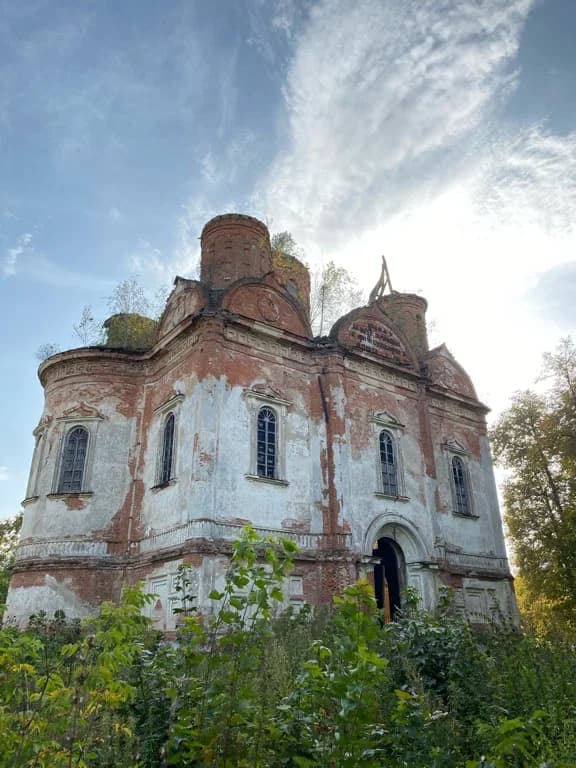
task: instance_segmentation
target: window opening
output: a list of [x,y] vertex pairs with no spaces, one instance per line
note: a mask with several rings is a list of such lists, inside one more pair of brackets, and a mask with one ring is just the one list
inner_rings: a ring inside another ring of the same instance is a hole
[[267,407],[264,407],[259,410],[257,421],[257,476],[274,479],[276,476],[277,448],[277,420],[276,415],[273,410]]
[[398,484],[396,458],[393,439],[389,432],[383,430],[380,434],[380,456],[382,480],[382,493],[392,496],[398,496]]
[[470,514],[470,503],[467,482],[464,465],[462,461],[459,457],[453,457],[452,462],[452,467],[455,495],[456,511],[461,514]]
[[59,487],[59,492],[68,493],[76,493],[81,491],[86,460],[88,441],[88,433],[86,429],[82,427],[76,427],[69,432],[65,442],[62,459],[62,464]]
[[163,485],[169,482],[172,476],[175,421],[174,413],[170,413],[165,420],[163,435],[162,455],[161,472],[158,484]]

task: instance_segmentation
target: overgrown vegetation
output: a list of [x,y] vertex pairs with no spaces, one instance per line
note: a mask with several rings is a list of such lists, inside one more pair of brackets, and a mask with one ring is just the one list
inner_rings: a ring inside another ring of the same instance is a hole
[[2,606],[5,602],[13,565],[17,543],[23,519],[22,512],[13,517],[4,520],[0,520],[0,620],[2,615]]
[[520,577],[518,594],[522,611],[537,630],[552,626],[573,636],[576,631],[576,347],[570,338],[563,340],[554,354],[546,354],[541,384],[547,385],[543,391],[527,390],[516,394],[509,409],[502,414],[492,433],[496,459],[509,471],[504,487],[504,516]]
[[215,608],[212,618],[196,615],[185,567],[181,577],[178,642],[166,643],[141,614],[149,597],[137,589],[126,589],[121,606],[104,604],[98,617],[82,624],[38,616],[25,632],[9,627],[0,632],[0,765],[15,768],[120,768],[282,766],[287,768],[365,766],[428,768],[565,768],[576,764],[576,661],[571,647],[559,641],[523,636],[506,627],[477,635],[463,619],[451,616],[447,599],[434,617],[420,612],[412,602],[395,624],[383,625],[368,583],[357,583],[336,600],[331,616],[305,610],[277,615],[285,576],[291,566],[295,546],[289,541],[262,540],[249,528],[236,545],[225,585],[211,594]]
[[[341,317],[353,309],[363,305],[364,301],[364,295],[353,274],[344,268],[337,266],[332,260],[310,272],[311,283],[310,302],[310,320],[313,332],[320,336],[329,332],[333,324]],[[305,258],[303,250],[296,242],[290,232],[285,231],[274,234],[271,239],[272,252],[274,260],[284,257],[297,259],[305,264]]]

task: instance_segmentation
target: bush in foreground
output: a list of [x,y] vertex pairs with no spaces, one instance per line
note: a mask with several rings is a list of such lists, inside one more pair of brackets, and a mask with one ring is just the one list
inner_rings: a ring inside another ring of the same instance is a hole
[[40,617],[24,633],[9,627],[0,632],[0,765],[15,768],[119,768],[284,766],[288,768],[366,766],[425,768],[565,768],[576,765],[576,660],[570,644],[515,633],[503,627],[477,636],[465,621],[450,615],[448,602],[433,617],[411,605],[394,624],[383,625],[368,583],[357,583],[336,600],[330,616],[308,610],[275,616],[282,599],[282,583],[291,566],[294,549],[292,542],[262,540],[249,528],[237,543],[224,589],[211,595],[218,609],[210,621],[195,614],[184,568],[181,578],[180,634],[177,643],[166,643],[141,614],[148,597],[138,589],[125,590],[121,606],[104,604],[98,617],[79,625]]

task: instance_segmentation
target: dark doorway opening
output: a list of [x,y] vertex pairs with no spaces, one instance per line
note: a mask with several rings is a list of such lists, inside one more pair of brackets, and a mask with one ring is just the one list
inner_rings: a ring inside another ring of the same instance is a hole
[[393,540],[384,537],[377,540],[376,546],[373,550],[373,556],[379,558],[379,563],[374,566],[374,579],[375,595],[378,608],[384,611],[384,618],[386,622],[393,621],[398,611],[401,607],[401,593],[404,586],[404,561],[401,549]]

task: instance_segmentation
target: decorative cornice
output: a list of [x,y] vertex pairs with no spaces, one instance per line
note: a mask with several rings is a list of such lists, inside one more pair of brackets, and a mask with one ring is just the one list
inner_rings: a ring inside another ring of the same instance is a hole
[[57,417],[55,421],[62,422],[72,422],[76,421],[81,422],[99,420],[103,420],[105,418],[101,412],[95,408],[86,404],[85,402],[81,402],[81,403],[70,408],[63,412],[61,416]]

